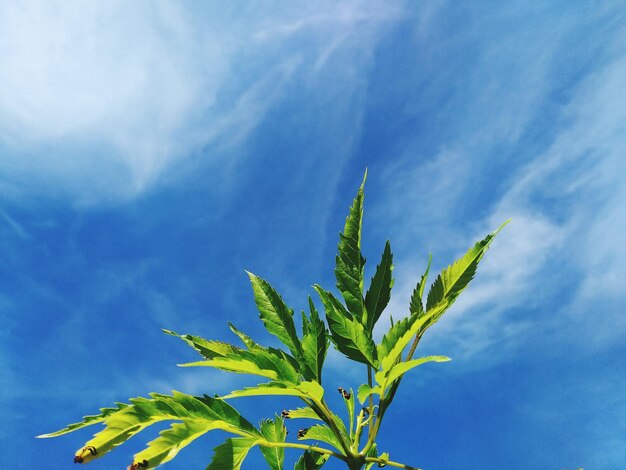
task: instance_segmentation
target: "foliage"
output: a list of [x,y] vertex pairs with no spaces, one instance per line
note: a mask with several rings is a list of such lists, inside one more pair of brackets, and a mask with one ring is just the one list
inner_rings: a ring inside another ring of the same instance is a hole
[[[165,330],[167,334],[180,338],[199,353],[203,360],[182,365],[217,368],[229,372],[256,375],[266,379],[261,384],[232,392],[222,397],[192,396],[176,391],[171,395],[151,394],[149,398],[133,398],[128,404],[120,403],[61,430],[38,437],[54,437],[101,422],[105,426],[75,454],[74,461],[83,464],[100,457],[154,423],[167,420],[174,423],[134,457],[129,470],[154,468],[174,458],[182,448],[211,430],[222,430],[234,435],[216,448],[208,470],[239,469],[251,448],[259,446],[270,470],[282,470],[285,448],[304,450],[294,468],[298,470],[319,470],[330,457],[343,461],[349,469],[371,468],[374,464],[409,469],[413,467],[389,460],[389,453],[379,453],[376,442],[384,416],[405,374],[424,363],[449,361],[444,355],[412,358],[421,337],[449,308],[474,277],[478,265],[500,228],[477,243],[464,255],[441,272],[431,286],[424,305],[423,299],[431,260],[411,296],[408,315],[392,324],[379,343],[374,340],[373,331],[389,301],[393,284],[393,257],[389,241],[385,245],[381,259],[364,295],[364,267],[366,261],[361,252],[364,178],[352,205],[339,241],[335,270],[336,284],[342,300],[319,285],[314,286],[324,308],[326,323],[321,318],[312,299],[308,298],[308,313],[301,312],[301,335],[296,326],[293,311],[269,282],[249,272],[256,305],[265,328],[285,345],[285,350],[262,346],[229,323],[231,330],[243,342],[243,347]],[[349,359],[365,365],[368,381],[359,386],[356,394],[351,390],[339,389],[347,408],[347,423],[338,417],[328,406],[322,384],[322,370],[330,342]],[[297,396],[304,404],[301,408],[287,410],[255,427],[226,401],[237,397],[271,395]],[[314,419],[317,424],[298,430],[295,442],[286,442],[285,419]],[[363,406],[358,412],[357,399]]]

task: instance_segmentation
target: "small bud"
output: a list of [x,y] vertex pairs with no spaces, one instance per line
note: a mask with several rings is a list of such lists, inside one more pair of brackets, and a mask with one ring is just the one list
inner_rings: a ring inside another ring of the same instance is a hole
[[344,399],[349,400],[351,396],[350,392],[349,392],[341,387],[338,387],[338,392],[341,393]]
[[74,463],[87,463],[96,458],[97,454],[98,454],[97,449],[93,446],[86,446],[79,450],[75,455],[74,459]]
[[297,438],[301,439],[304,438],[308,430],[308,428],[303,428],[305,429],[300,429],[297,434]]
[[128,470],[138,470],[142,468],[148,468],[148,461],[144,459],[142,462],[137,462],[130,465],[127,469]]
[[341,387],[338,387],[338,392],[341,393],[344,399],[349,400],[351,396],[350,392]]

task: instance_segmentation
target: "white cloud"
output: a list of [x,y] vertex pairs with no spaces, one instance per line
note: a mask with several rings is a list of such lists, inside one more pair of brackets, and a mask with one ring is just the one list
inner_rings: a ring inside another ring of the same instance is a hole
[[370,48],[379,24],[390,20],[398,9],[381,3],[365,9],[357,2],[317,4],[313,7],[266,8],[261,4],[249,4],[235,10],[215,4],[187,9],[175,2],[92,2],[78,5],[73,2],[60,1],[46,2],[4,2],[0,19],[0,55],[4,58],[0,74],[0,146],[4,154],[1,168],[6,176],[0,187],[5,195],[17,197],[30,193],[60,192],[81,203],[132,197],[153,184],[173,162],[180,162],[193,150],[213,141],[224,146],[239,143],[262,119],[268,108],[281,96],[283,86],[304,59],[319,71],[339,49]]
[[[511,216],[513,222],[500,234],[479,268],[477,278],[426,340],[449,351],[446,341],[455,342],[453,350],[467,357],[481,353],[482,365],[502,360],[528,339],[522,334],[528,330],[547,332],[557,341],[575,341],[578,347],[606,348],[623,339],[626,327],[623,317],[624,293],[621,283],[626,276],[626,259],[622,248],[626,243],[626,212],[622,208],[626,195],[626,123],[626,56],[624,52],[626,36],[621,32],[590,37],[590,44],[602,45],[602,55],[567,90],[551,90],[561,82],[557,71],[566,42],[580,25],[580,19],[565,17],[553,42],[541,40],[541,56],[511,56],[503,62],[523,71],[524,81],[502,79],[507,75],[499,74],[500,85],[485,88],[462,104],[489,117],[480,121],[480,133],[472,134],[472,120],[459,131],[459,138],[448,142],[445,150],[437,150],[432,158],[409,149],[407,159],[387,171],[391,202],[382,203],[377,219],[391,220],[399,235],[391,237],[399,251],[395,275],[399,280],[391,310],[403,314],[419,272],[411,267],[423,265],[425,257],[418,259],[407,251],[412,245],[406,235],[423,237],[436,252],[448,252],[459,257],[470,244]],[[457,224],[466,200],[477,202],[473,186],[490,167],[490,158],[499,158],[500,147],[523,151],[525,133],[552,103],[552,92],[564,93],[569,99],[546,125],[549,143],[524,163],[512,161],[501,181],[492,180],[503,189],[487,193],[492,197],[483,201],[484,216],[461,220],[471,233]],[[499,43],[493,41],[493,48],[480,52],[494,61],[495,70],[503,64],[498,54]],[[530,312],[535,308],[551,310],[540,318],[516,314],[514,310]],[[527,48],[532,51],[545,32],[539,28]],[[559,299],[560,305],[541,306],[548,296]],[[517,31],[507,36],[508,44],[521,40]],[[580,332],[585,331],[585,339],[580,345]],[[498,359],[486,353],[498,351]],[[509,96],[520,94],[513,102]]]

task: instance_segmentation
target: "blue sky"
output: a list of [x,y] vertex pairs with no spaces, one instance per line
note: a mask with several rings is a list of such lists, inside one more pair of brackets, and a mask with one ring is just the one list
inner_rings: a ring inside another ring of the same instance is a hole
[[[471,286],[422,343],[422,352],[449,355],[453,362],[422,367],[404,382],[379,441],[394,459],[427,469],[559,469],[616,470],[626,463],[626,290],[626,177],[626,13],[621,2],[259,2],[90,2],[1,2],[0,24],[0,240],[4,251],[0,263],[0,415],[0,468],[73,469],[72,453],[91,437],[95,427],[50,441],[33,439],[112,403],[154,392],[222,393],[258,381],[209,370],[176,368],[175,364],[195,359],[194,352],[159,331],[163,328],[232,340],[225,322],[231,321],[262,342],[271,343],[257,319],[245,268],[270,280],[293,308],[302,308],[314,282],[332,288],[335,246],[347,209],[367,166],[363,249],[372,270],[388,237],[395,255],[395,288],[389,310],[398,318],[406,312],[410,293],[431,251],[436,272],[505,220],[514,218],[493,245]],[[193,443],[165,469],[203,468],[224,436],[216,433]],[[124,468],[157,430],[142,434],[90,467],[97,469]],[[337,354],[331,354],[325,384],[357,388],[364,378]],[[243,399],[235,405],[254,421],[287,407],[288,401],[265,400],[261,406]],[[260,468],[257,451],[243,468]]]

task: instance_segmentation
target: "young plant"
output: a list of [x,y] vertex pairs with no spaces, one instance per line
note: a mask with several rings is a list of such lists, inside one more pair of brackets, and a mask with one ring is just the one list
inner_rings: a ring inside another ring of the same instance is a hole
[[[419,342],[427,329],[439,320],[473,278],[479,263],[500,228],[477,243],[463,256],[442,271],[430,287],[424,304],[423,299],[431,260],[412,293],[408,315],[393,324],[377,345],[372,333],[389,301],[393,282],[393,261],[389,241],[385,246],[379,263],[364,295],[364,258],[360,250],[363,207],[363,190],[364,178],[352,205],[339,241],[335,270],[337,286],[343,300],[318,285],[314,286],[324,308],[326,323],[321,319],[312,299],[308,298],[308,313],[301,313],[301,335],[297,332],[293,311],[269,283],[249,272],[255,301],[265,328],[285,345],[283,349],[262,346],[230,323],[229,328],[243,342],[243,347],[163,330],[168,334],[182,339],[202,356],[203,360],[183,365],[211,367],[230,372],[262,376],[266,381],[258,385],[234,391],[222,397],[194,396],[179,392],[168,395],[151,393],[149,398],[134,398],[127,404],[119,403],[66,428],[38,437],[54,437],[99,423],[105,426],[75,454],[74,463],[85,463],[102,456],[152,424],[162,421],[175,421],[134,458],[128,470],[152,469],[174,458],[182,448],[209,431],[219,429],[234,435],[215,448],[212,461],[206,470],[239,469],[251,448],[257,445],[271,470],[282,470],[285,448],[304,451],[295,465],[294,470],[318,470],[330,457],[343,461],[350,470],[370,469],[374,464],[409,469],[414,467],[390,460],[388,452],[379,452],[376,442],[385,415],[406,373],[424,363],[449,361],[446,356],[413,357]],[[357,406],[354,391],[339,388],[348,411],[348,419],[345,423],[328,405],[322,383],[323,365],[330,342],[349,359],[364,366],[367,379],[357,390],[356,397],[363,407]],[[288,410],[255,426],[243,417],[229,402],[236,397],[263,396],[295,396],[302,401],[303,407]],[[285,420],[303,418],[318,422],[296,432],[296,442],[288,441]]]

